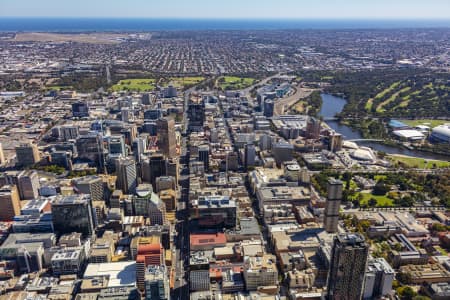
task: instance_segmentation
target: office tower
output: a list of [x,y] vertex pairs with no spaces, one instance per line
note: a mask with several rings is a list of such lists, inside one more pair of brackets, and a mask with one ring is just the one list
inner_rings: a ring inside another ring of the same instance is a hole
[[330,267],[328,275],[327,288],[327,299],[339,300],[350,299],[361,299],[364,285],[364,279],[366,270],[369,246],[366,243],[363,236],[359,234],[354,234],[346,233],[335,236],[331,253]]
[[163,97],[166,98],[172,98],[177,97],[177,90],[174,86],[170,85],[169,86],[163,89]]
[[209,159],[210,149],[208,145],[200,145],[198,148],[198,160],[203,162],[205,170],[208,170],[209,168]]
[[244,165],[247,170],[249,167],[253,167],[255,165],[256,155],[256,150],[254,145],[252,144],[247,144],[245,145],[244,154]]
[[72,104],[72,115],[74,118],[78,118],[89,117],[89,111],[88,104],[85,102],[79,101]]
[[159,196],[161,200],[161,201],[165,203],[166,209],[168,211],[172,211],[176,210],[176,200],[177,194],[176,196],[176,191],[172,189],[167,189],[169,190],[164,190],[159,192]]
[[79,134],[79,130],[78,126],[72,125],[64,125],[59,127],[59,140],[66,142],[70,140],[73,140],[77,138]]
[[167,161],[163,155],[159,153],[153,153],[150,157],[148,161],[143,161],[143,179],[144,181],[152,184],[155,191],[156,189],[156,178],[167,175],[167,171],[168,167],[167,165]]
[[179,163],[178,158],[172,158],[167,160],[167,176],[170,176],[174,178],[176,183],[177,181],[178,183],[179,173]]
[[78,155],[78,160],[89,163],[91,166],[95,166],[99,170],[103,170],[104,166],[104,158],[103,141],[102,136],[96,133],[90,132],[90,133],[78,137],[76,141],[76,147]]
[[21,172],[18,176],[18,188],[21,200],[31,200],[37,198],[39,194],[40,183],[39,182],[39,177],[36,171],[32,170],[26,170]]
[[20,200],[19,191],[15,185],[5,185],[0,188],[0,203],[1,207],[0,212],[0,221],[12,221],[14,217],[20,214],[21,205]]
[[146,110],[144,113],[144,120],[157,120],[161,118],[162,118],[162,113],[160,109],[149,109],[151,110]]
[[127,152],[125,146],[125,141],[123,136],[121,135],[113,135],[115,136],[110,136],[108,139],[108,144],[109,154],[115,155],[113,154],[119,154],[123,156],[127,156]]
[[169,300],[169,288],[168,277],[166,267],[162,265],[163,266],[149,266],[146,271],[145,276],[145,300]]
[[0,144],[0,166],[4,165],[6,162],[3,150],[3,147],[1,143]]
[[175,190],[176,188],[176,183],[177,185],[175,178],[171,176],[161,176],[156,179],[156,190],[155,188],[156,193],[159,193],[161,191],[171,189]]
[[162,202],[157,194],[153,192],[151,185],[147,184],[142,184],[137,187],[136,191],[136,195],[133,196],[132,199],[134,210],[134,214],[137,215],[148,217],[151,225],[162,225],[166,223],[166,210],[164,202]]
[[134,120],[134,118],[133,111],[128,108],[122,108],[121,111],[121,119],[122,121],[127,123]]
[[105,196],[103,179],[98,176],[84,176],[86,177],[77,178],[73,179],[72,182],[74,186],[75,191],[80,194],[89,194],[92,201],[104,201]]
[[327,186],[327,200],[325,209],[324,214],[324,224],[325,230],[329,233],[335,233],[337,232],[339,216],[339,210],[341,202],[342,196],[342,191],[343,185],[342,181],[333,178],[329,178]]
[[145,121],[145,122],[142,127],[142,131],[143,133],[147,133],[151,136],[157,136],[157,128],[156,121]]
[[329,139],[329,150],[333,152],[340,151],[342,150],[343,140],[343,138],[341,134],[334,132],[330,134]]
[[369,259],[365,277],[365,281],[363,299],[368,299],[366,300],[377,298],[381,296],[385,296],[392,292],[392,284],[395,277],[395,273],[393,269],[389,264],[384,258]]
[[262,151],[267,150],[271,150],[272,148],[273,141],[273,137],[267,134],[261,134],[259,138],[259,147]]
[[189,130],[192,131],[201,131],[203,130],[203,126],[205,119],[205,105],[203,101],[199,101],[197,102],[191,101],[188,105]]
[[141,99],[141,103],[144,105],[151,105],[151,101],[152,99],[150,94],[148,93],[143,93]]
[[173,119],[164,118],[157,120],[158,134],[158,143],[160,151],[164,154],[169,158],[174,158],[177,154],[176,146],[175,123]]
[[198,220],[199,227],[214,228],[235,228],[237,220],[237,208],[236,201],[227,196],[212,195],[210,196],[199,196],[197,200],[193,200],[191,210],[190,208],[191,219]]
[[317,119],[312,117],[309,117],[307,122],[306,129],[306,137],[309,139],[318,139],[320,136],[321,124],[320,120]]
[[133,142],[133,143],[132,147],[134,156],[136,161],[139,162],[141,161],[141,157],[145,152],[147,148],[147,135],[143,135],[141,136],[136,138]]
[[239,165],[238,162],[238,156],[236,152],[228,152],[226,158],[226,170],[224,171],[234,171],[238,170]]
[[17,165],[19,166],[23,166],[24,167],[33,165],[39,162],[40,161],[40,157],[39,152],[37,145],[29,143],[30,144],[22,144],[18,146],[15,148]]
[[95,223],[90,196],[85,194],[81,194],[77,195],[72,195],[59,199],[52,203],[52,208],[53,224],[55,231],[61,234],[76,232],[83,234],[84,237],[90,236],[94,233]]
[[117,188],[122,190],[124,194],[133,194],[136,190],[137,182],[136,165],[134,159],[130,158],[119,158],[116,162],[116,173],[117,177],[116,186]]
[[264,116],[268,118],[273,117],[274,111],[274,101],[269,99],[265,99],[264,102],[264,107],[263,105],[264,112]]
[[158,266],[163,265],[164,261],[164,250],[161,243],[138,243],[137,247],[136,266],[136,279],[138,288],[143,292],[145,288],[145,277],[146,269],[150,266]]
[[55,150],[50,153],[50,157],[52,165],[56,165],[62,167],[66,169],[72,169],[72,162],[71,160],[72,156],[72,152],[68,151],[59,151]]
[[272,148],[272,153],[275,159],[277,165],[280,166],[283,162],[290,161],[293,159],[294,146],[291,144],[287,142],[278,142],[280,143],[275,143]]

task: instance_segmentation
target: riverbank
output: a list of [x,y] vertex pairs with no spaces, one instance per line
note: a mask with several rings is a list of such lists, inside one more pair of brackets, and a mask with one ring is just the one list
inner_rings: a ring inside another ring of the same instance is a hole
[[389,160],[391,160],[394,164],[396,163],[403,166],[410,168],[430,169],[439,168],[450,168],[450,163],[449,161],[437,160],[423,159],[425,158],[407,156],[405,155],[396,154],[394,155],[392,154],[387,156]]
[[[402,155],[411,157],[415,157],[423,159],[449,161],[450,155],[431,153],[433,152],[427,152],[414,149],[408,149],[398,144],[373,142],[368,142],[360,141],[356,143],[372,148],[377,151],[380,151],[392,155]],[[319,115],[325,119],[328,118],[333,118],[342,111],[347,102],[344,98],[329,94],[322,93],[322,106]],[[348,125],[343,124],[338,121],[326,121],[328,127],[343,135],[345,140],[364,140],[365,138],[360,131]]]

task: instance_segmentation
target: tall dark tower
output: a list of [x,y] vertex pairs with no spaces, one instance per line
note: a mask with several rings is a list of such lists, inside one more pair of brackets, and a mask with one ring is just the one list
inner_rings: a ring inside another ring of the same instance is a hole
[[176,141],[175,126],[175,122],[173,119],[163,118],[157,120],[158,140],[159,147],[162,153],[168,157],[168,158],[172,158],[176,157],[177,153],[176,147],[177,143]]
[[367,264],[368,252],[369,247],[362,235],[346,233],[335,236],[333,246],[331,252],[330,269],[328,274],[327,291],[327,299],[332,300],[347,300],[352,299],[359,300],[362,296],[364,285],[365,273]]
[[343,185],[342,181],[334,179],[335,178],[330,178],[327,185],[327,200],[324,214],[325,214],[324,220],[324,224],[325,230],[329,233],[335,233],[337,232],[339,216],[339,210],[341,202]]

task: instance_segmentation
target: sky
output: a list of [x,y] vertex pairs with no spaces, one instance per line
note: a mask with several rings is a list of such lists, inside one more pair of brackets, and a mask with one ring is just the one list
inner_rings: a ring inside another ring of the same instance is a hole
[[283,18],[296,19],[450,19],[450,0],[0,0],[0,17],[86,17],[159,18],[188,18],[219,19],[238,18],[264,19],[268,18],[277,19]]

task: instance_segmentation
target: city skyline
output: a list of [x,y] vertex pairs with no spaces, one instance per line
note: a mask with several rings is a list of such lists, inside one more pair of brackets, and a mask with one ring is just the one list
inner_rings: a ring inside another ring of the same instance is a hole
[[138,0],[124,2],[99,0],[95,1],[80,0],[75,2],[50,0],[34,1],[21,0],[13,1],[0,0],[0,17],[61,17],[66,18],[70,17],[105,18],[165,18],[188,19],[313,19],[450,19],[450,2],[441,0],[422,1],[418,0],[399,0],[394,2],[386,0],[374,1],[341,0],[333,1],[328,0],[308,1],[281,0],[276,2],[268,0],[254,1],[256,0],[243,1],[231,0],[226,2],[214,3],[204,0],[186,2],[179,0],[161,2]]

